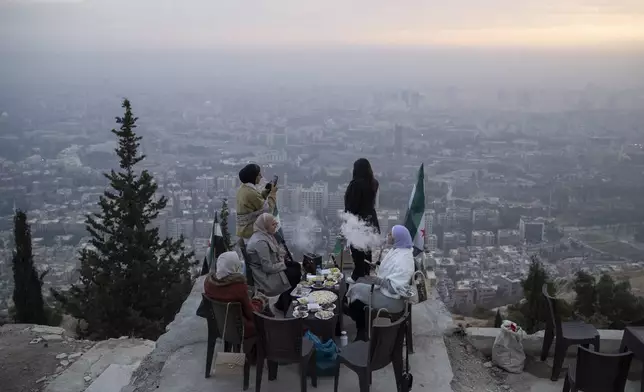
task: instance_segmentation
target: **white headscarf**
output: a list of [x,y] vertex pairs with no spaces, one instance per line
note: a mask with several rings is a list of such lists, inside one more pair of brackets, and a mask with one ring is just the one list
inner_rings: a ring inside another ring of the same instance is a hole
[[224,253],[219,256],[216,262],[216,278],[220,280],[232,274],[241,274],[243,271],[244,264],[237,253],[233,251],[229,251]]

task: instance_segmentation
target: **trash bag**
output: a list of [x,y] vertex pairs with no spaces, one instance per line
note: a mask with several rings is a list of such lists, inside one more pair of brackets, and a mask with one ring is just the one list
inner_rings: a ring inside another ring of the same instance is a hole
[[331,376],[335,374],[336,363],[338,348],[334,341],[330,339],[324,343],[322,343],[319,337],[309,331],[307,331],[304,337],[313,342],[316,352],[316,370],[318,376]]
[[492,351],[492,361],[499,367],[511,373],[522,373],[526,357],[523,348],[522,341],[524,334],[523,330],[515,323],[506,319],[501,326],[499,334],[495,340]]

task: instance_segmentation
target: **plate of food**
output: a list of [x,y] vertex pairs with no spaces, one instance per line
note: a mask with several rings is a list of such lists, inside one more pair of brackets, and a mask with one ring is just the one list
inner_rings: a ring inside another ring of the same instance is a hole
[[338,299],[338,296],[333,292],[325,290],[321,290],[319,291],[315,291],[310,294],[308,298],[313,302],[317,303],[321,305],[333,303]]
[[336,305],[332,303],[327,304],[321,305],[322,310],[328,311],[332,311],[336,309]]
[[334,275],[342,273],[341,272],[339,268],[330,268],[329,271],[329,273]]
[[295,307],[294,311],[303,312],[305,313],[308,312],[308,306],[306,305],[299,305]]
[[298,303],[302,305],[306,305],[310,302],[308,297],[301,297],[297,299]]
[[331,319],[334,315],[335,314],[331,311],[321,310],[322,311],[318,311],[315,315],[316,318],[323,320],[327,320]]
[[293,317],[296,318],[304,318],[308,317],[309,313],[305,311],[294,310],[293,313]]
[[329,288],[334,287],[338,282],[335,280],[326,280],[324,283],[324,287]]
[[310,281],[303,281],[299,283],[301,284],[300,285],[305,288],[310,288],[312,284]]

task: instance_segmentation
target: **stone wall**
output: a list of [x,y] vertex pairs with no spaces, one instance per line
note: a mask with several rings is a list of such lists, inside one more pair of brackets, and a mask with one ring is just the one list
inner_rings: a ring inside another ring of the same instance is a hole
[[[469,328],[466,330],[468,339],[475,348],[486,355],[491,355],[494,342],[500,331],[500,328]],[[606,353],[618,353],[623,333],[621,330],[598,330],[600,335],[600,351]],[[526,335],[523,341],[524,351],[529,355],[537,357],[540,356],[543,343],[544,330],[531,335]],[[577,350],[575,346],[571,346],[568,351],[568,355],[572,356],[576,355]],[[549,357],[554,355],[554,342],[550,349]]]

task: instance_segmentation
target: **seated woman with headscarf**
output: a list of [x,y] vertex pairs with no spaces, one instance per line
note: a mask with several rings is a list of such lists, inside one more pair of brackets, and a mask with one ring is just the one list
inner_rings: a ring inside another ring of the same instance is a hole
[[241,304],[244,324],[244,339],[253,338],[256,334],[253,315],[254,311],[261,312],[265,310],[268,304],[267,298],[257,297],[250,299],[248,292],[248,288],[245,275],[243,270],[244,266],[237,253],[233,251],[223,253],[219,256],[216,262],[216,272],[208,275],[204,282],[204,291],[206,296],[211,299],[221,302],[237,302]]
[[236,195],[236,215],[237,236],[247,242],[253,233],[253,226],[258,216],[265,212],[272,213],[276,204],[277,185],[273,186],[262,191],[258,190],[257,186],[260,182],[262,178],[261,169],[257,164],[249,164],[242,169],[239,173],[239,178],[242,183],[239,188]]
[[[390,314],[405,311],[406,299],[412,295],[411,288],[411,282],[415,269],[413,254],[413,243],[410,233],[404,226],[395,225],[388,239],[393,244],[393,248],[384,256],[376,277],[369,277],[370,283],[363,283],[359,281],[348,289],[347,296],[350,302],[349,309],[349,314],[356,323],[357,331],[356,340],[366,340],[367,334],[366,325],[367,323],[365,309],[371,298],[371,305],[373,309],[386,309]],[[371,283],[376,285],[372,296],[371,294]]]
[[252,272],[256,289],[261,293],[269,297],[281,295],[275,307],[282,312],[288,311],[286,307],[290,302],[290,294],[292,290],[300,281],[302,276],[301,265],[296,262],[286,260],[286,250],[279,244],[274,235],[278,227],[278,222],[273,215],[264,212],[256,220],[254,224],[254,232],[247,244],[247,251],[249,258],[249,267]]

